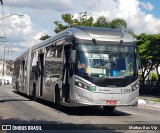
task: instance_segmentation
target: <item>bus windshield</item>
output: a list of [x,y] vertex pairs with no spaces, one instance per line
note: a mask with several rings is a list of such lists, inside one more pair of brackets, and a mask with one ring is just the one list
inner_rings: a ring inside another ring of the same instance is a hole
[[77,72],[78,72],[89,75],[90,76],[100,77],[107,78],[105,77],[112,78],[116,77],[114,78],[120,77],[120,78],[128,76],[134,76],[138,73],[137,62],[137,57],[136,53],[132,52],[128,52],[110,51],[88,51],[77,51],[77,63],[76,68]]

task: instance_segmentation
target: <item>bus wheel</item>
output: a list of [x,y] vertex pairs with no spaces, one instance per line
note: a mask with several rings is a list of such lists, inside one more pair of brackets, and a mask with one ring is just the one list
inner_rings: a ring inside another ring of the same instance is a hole
[[55,105],[58,110],[61,110],[62,108],[60,104],[60,91],[58,86],[56,86],[55,89]]
[[33,87],[33,100],[36,101],[37,101],[36,94],[36,86],[34,82]]
[[104,111],[107,112],[113,112],[116,107],[117,106],[103,106]]

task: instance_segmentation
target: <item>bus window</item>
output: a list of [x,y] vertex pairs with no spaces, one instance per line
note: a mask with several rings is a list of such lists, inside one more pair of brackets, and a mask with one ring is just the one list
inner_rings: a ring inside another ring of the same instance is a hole
[[50,46],[46,47],[46,54],[45,52],[46,56],[46,57],[50,57]]
[[46,77],[46,78],[50,76],[50,52],[51,54],[50,50],[51,52],[50,47],[49,45],[47,48],[46,46],[45,55],[45,65],[44,69],[45,67],[44,73],[45,71],[44,77]]
[[57,51],[57,58],[61,58],[62,56],[62,52],[63,46],[61,45],[56,47]]
[[84,73],[86,73],[86,68],[88,64],[87,61],[87,56],[86,58],[87,53],[85,56],[85,53],[79,53],[78,56],[78,71]]
[[52,57],[56,57],[56,51],[54,43],[52,46],[51,44],[51,54],[50,52],[51,56]]

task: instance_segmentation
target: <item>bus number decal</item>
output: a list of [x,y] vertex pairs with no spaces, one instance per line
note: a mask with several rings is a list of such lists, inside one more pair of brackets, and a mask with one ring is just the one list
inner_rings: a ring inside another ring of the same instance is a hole
[[126,93],[130,93],[130,89],[121,89],[121,92]]

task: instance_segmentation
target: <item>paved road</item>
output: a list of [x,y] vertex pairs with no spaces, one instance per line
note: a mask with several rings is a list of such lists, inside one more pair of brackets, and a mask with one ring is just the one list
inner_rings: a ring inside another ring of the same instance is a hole
[[[118,124],[117,126],[120,124],[131,124],[129,125],[138,124],[160,124],[160,111],[156,110],[153,110],[139,106],[135,108],[131,107],[117,107],[115,111],[111,113],[107,113],[105,112],[100,108],[80,108],[66,109],[62,111],[60,111],[55,108],[53,103],[49,103],[44,101],[35,102],[28,98],[20,95],[13,92],[13,90],[11,86],[5,85],[7,86],[1,86],[0,89],[0,123],[3,124],[63,124],[79,124],[77,125],[76,125],[79,130],[85,126],[81,124],[91,124],[90,127],[94,129],[91,125],[98,126],[94,124]],[[159,132],[160,130],[159,131],[149,130],[151,131],[146,130],[142,132]],[[117,130],[113,131],[110,132],[123,132],[125,131],[120,130],[121,131]],[[125,132],[128,132],[132,132],[134,131],[132,130],[128,131]],[[141,131],[137,130],[135,132],[139,132]],[[93,131],[91,132],[95,132],[97,131]]]

